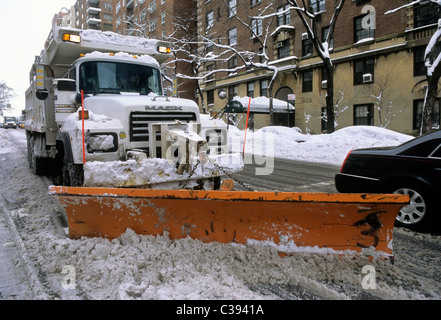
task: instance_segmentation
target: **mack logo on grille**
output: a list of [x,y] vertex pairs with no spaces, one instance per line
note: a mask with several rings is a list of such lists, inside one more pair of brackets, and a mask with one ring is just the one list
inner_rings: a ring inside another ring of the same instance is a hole
[[145,110],[150,111],[183,111],[183,107],[181,106],[147,106],[146,105]]

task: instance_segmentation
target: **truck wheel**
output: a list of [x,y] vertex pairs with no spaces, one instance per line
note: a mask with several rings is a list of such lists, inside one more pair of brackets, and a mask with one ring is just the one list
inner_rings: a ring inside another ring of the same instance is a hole
[[27,138],[28,162],[32,173],[39,176],[44,176],[47,172],[47,161],[46,159],[38,158],[35,156],[34,149],[34,137],[28,133]]
[[80,165],[69,163],[63,165],[63,185],[66,186],[79,187],[83,186],[84,180],[84,178],[83,165]]

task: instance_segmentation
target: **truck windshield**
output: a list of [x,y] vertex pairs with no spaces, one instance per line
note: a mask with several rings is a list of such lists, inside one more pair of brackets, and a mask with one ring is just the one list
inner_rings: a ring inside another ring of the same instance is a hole
[[84,90],[84,94],[106,94],[126,92],[137,93],[143,95],[147,95],[152,92],[158,95],[162,95],[161,76],[159,70],[152,67],[135,64],[111,62],[99,62],[93,61],[83,63],[80,68],[80,90]]

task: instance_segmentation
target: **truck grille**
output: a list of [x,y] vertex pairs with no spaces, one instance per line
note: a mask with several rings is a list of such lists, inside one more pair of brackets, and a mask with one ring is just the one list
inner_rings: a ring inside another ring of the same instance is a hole
[[187,123],[190,121],[196,121],[197,119],[195,113],[185,113],[169,112],[165,113],[157,112],[150,112],[146,113],[142,112],[139,112],[130,114],[130,140],[133,142],[149,142],[149,131],[148,127],[149,123],[172,122],[178,120],[183,123]]

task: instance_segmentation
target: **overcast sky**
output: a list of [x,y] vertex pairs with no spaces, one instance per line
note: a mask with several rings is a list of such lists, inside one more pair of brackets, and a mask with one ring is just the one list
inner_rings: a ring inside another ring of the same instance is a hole
[[0,21],[1,25],[0,32],[1,45],[0,56],[0,81],[6,82],[9,87],[13,88],[17,96],[11,101],[12,107],[16,109],[18,114],[21,114],[21,110],[25,108],[25,92],[29,85],[29,72],[36,55],[40,54],[44,43],[50,31],[53,16],[57,13],[64,7],[70,8],[76,1],[72,0],[0,0]]

